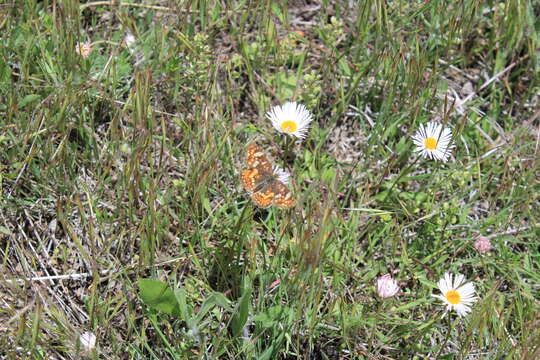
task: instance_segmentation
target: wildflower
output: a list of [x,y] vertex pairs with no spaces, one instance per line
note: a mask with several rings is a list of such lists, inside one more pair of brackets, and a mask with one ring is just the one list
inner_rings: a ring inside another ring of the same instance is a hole
[[479,236],[475,242],[474,244],[474,248],[480,253],[486,253],[490,251],[491,249],[491,244],[490,239],[484,236]]
[[136,40],[134,35],[130,33],[127,33],[125,37],[124,36],[124,41],[125,43],[128,48],[132,46],[135,41]]
[[136,40],[135,36],[130,33],[126,33],[128,34],[124,37],[124,42],[126,47],[129,51],[131,54],[135,53],[135,48],[134,43],[135,45]]
[[431,122],[426,125],[421,125],[418,131],[413,135],[412,139],[416,146],[415,151],[426,158],[431,158],[436,160],[447,161],[450,156],[450,149],[455,146],[451,143],[452,137],[452,133],[449,128],[445,128],[440,124],[435,122]]
[[278,105],[272,108],[266,115],[268,119],[270,119],[274,127],[280,132],[295,136],[298,138],[303,139],[307,136],[309,125],[312,120],[312,115],[306,108],[304,105],[293,102],[288,102],[283,105]]
[[91,332],[85,332],[80,336],[79,340],[82,346],[86,351],[90,351],[94,349],[96,342],[96,336]]
[[431,295],[442,300],[447,306],[447,311],[455,310],[459,316],[466,316],[471,310],[470,304],[471,305],[479,299],[475,295],[474,285],[471,283],[464,284],[464,275],[458,274],[454,280],[452,275],[448,273],[444,273],[444,278],[440,279],[437,285],[442,293],[442,295]]
[[385,274],[377,279],[377,292],[380,298],[386,298],[394,296],[400,289],[400,288],[396,281],[392,278],[390,274]]
[[89,42],[78,42],[76,45],[76,52],[80,55],[85,58],[88,57],[92,49],[92,44]]

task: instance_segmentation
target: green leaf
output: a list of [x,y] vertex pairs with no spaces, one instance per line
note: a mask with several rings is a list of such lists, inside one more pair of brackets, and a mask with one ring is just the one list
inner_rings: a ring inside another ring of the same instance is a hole
[[278,305],[270,307],[267,311],[258,314],[253,317],[253,321],[260,323],[260,326],[267,328],[272,328],[277,323],[283,324],[287,322],[286,317],[290,318],[291,320],[292,312],[289,307]]
[[439,358],[442,360],[452,360],[456,358],[456,355],[453,353],[448,353],[450,354],[443,355]]
[[217,305],[221,306],[230,311],[232,311],[232,307],[230,305],[229,300],[221,293],[215,292],[208,296],[207,298],[203,303],[196,317],[196,323],[200,322],[207,313],[213,308]]
[[246,288],[236,307],[236,311],[232,318],[231,323],[233,336],[239,336],[242,332],[242,330],[247,320],[249,312],[249,308],[251,297],[251,288]]
[[138,279],[139,291],[140,296],[143,302],[152,309],[178,317],[181,315],[179,305],[174,293],[166,283],[153,279]]
[[10,236],[11,235],[13,235],[11,231],[7,228],[3,226],[0,226],[0,233]]
[[212,22],[216,23],[217,21],[221,19],[221,13],[222,9],[219,3],[216,3],[214,7],[213,5],[211,12],[211,16]]
[[192,311],[191,307],[187,304],[186,296],[186,292],[184,288],[177,288],[174,293],[179,307],[180,313],[183,320],[187,321],[187,319],[191,318]]
[[402,137],[399,141],[397,145],[395,146],[397,154],[405,153],[407,149],[410,145],[409,146],[410,142],[409,139],[406,137]]
[[285,23],[286,21],[285,15],[280,8],[279,5],[273,2],[271,3],[271,7],[272,13],[281,21],[279,22]]
[[257,358],[260,360],[266,360],[276,358],[276,351],[280,346],[283,342],[286,334],[284,333],[280,333],[276,340],[273,340],[272,344]]
[[278,99],[282,102],[292,98],[295,92],[297,85],[297,80],[295,74],[288,75],[285,73],[278,73],[275,79],[276,91],[276,95]]
[[227,310],[227,311],[231,311],[233,310],[229,299],[223,294],[219,292],[215,292],[211,294],[207,300],[208,301],[210,301],[216,305],[220,306]]
[[335,168],[331,167],[332,168],[325,168],[322,172],[321,178],[323,182],[330,183],[336,178],[336,173]]
[[338,62],[338,67],[343,71],[341,72],[347,76],[352,76],[352,72],[346,61],[344,57],[342,57]]
[[30,95],[26,95],[17,105],[17,106],[19,109],[23,108],[27,105],[40,99],[41,98],[40,95],[34,94],[28,94]]

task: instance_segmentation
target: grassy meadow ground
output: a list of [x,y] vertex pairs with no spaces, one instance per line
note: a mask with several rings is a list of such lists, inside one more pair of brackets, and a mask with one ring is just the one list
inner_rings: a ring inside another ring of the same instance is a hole
[[[152,1],[6,0],[0,7],[0,359],[540,359],[540,3],[532,0],[294,1]],[[290,172],[297,204],[291,209],[257,208],[239,182],[247,142],[257,140],[276,164]],[[411,137],[421,124],[437,121],[452,129],[455,146],[449,162],[429,160],[415,154]],[[276,132],[265,115],[274,105],[297,100],[311,111],[314,119],[306,139],[301,142]],[[434,296],[443,273],[462,274],[475,285],[478,299],[467,316],[459,317]],[[397,295],[383,300],[377,295],[376,278],[391,273],[401,288]],[[493,249],[483,254],[473,246],[480,235],[489,238]],[[78,339],[85,331],[96,335],[96,346],[90,349]],[[77,42],[92,42],[92,50],[86,58],[75,51]]]

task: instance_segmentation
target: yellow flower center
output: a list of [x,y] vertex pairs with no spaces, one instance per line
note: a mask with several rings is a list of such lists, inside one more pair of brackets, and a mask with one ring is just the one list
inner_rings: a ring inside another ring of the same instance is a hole
[[438,143],[436,139],[432,137],[429,137],[424,140],[424,146],[429,150],[434,150],[438,147],[437,146]]
[[296,132],[298,127],[297,123],[294,121],[290,120],[286,120],[281,123],[281,129],[285,132],[290,134]]
[[459,293],[455,290],[450,290],[446,292],[445,296],[448,302],[453,305],[459,304],[461,301],[461,297]]

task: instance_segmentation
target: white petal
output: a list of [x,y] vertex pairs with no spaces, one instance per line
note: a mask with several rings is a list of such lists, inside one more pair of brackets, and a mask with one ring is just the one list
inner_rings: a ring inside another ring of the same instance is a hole
[[447,301],[445,297],[441,295],[436,294],[432,294],[431,296],[439,299],[446,303]]
[[465,278],[464,275],[458,273],[455,278],[454,282],[453,286],[452,284],[453,289],[458,289],[463,282],[464,278]]
[[475,291],[473,283],[466,283],[468,284],[463,284],[459,289],[460,293],[462,293],[465,297],[470,295],[474,295],[475,293]]
[[460,316],[464,316],[471,312],[471,308],[469,306],[462,304],[457,304],[459,305],[455,305],[455,309],[458,315]]
[[442,278],[438,281],[437,285],[439,289],[442,293],[445,293],[448,289],[447,282],[446,284],[446,279]]
[[444,274],[444,278],[446,282],[448,288],[453,288],[453,275],[447,272]]

